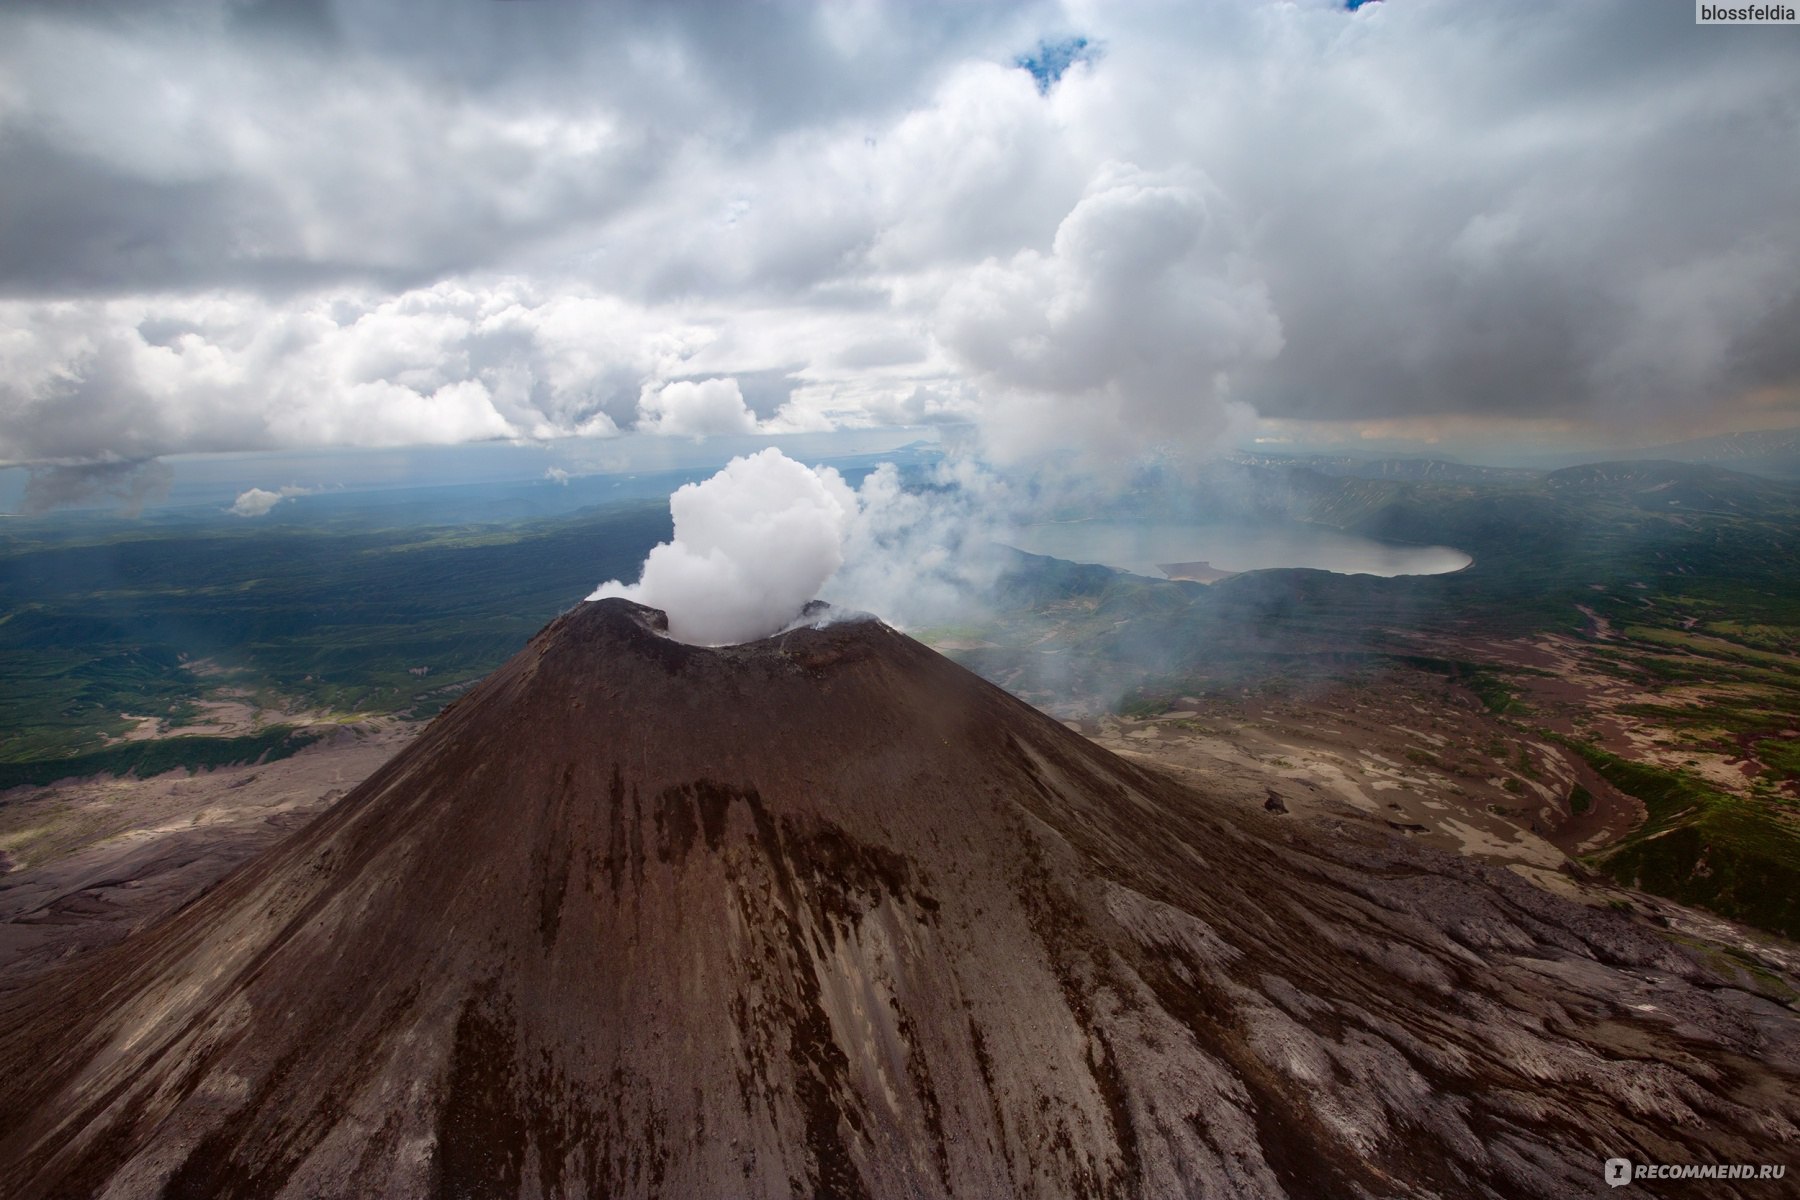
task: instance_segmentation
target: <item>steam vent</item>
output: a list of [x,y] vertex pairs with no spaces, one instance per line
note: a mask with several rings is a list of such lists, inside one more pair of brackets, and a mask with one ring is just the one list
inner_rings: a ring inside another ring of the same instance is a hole
[[[880,622],[843,623],[716,650],[665,639],[659,612],[609,599],[579,605],[444,715],[412,746],[324,816],[166,921],[0,1001],[0,1189],[6,1196],[1105,1197],[1573,1196],[1602,1194],[1603,1161],[1794,1163],[1800,1122],[1800,1023],[1783,1007],[1730,988],[1622,916],[1562,902],[1501,871],[1348,830],[1326,836],[1259,807],[1204,795],[1118,759]],[[1709,1183],[1709,1196],[1781,1185]]]

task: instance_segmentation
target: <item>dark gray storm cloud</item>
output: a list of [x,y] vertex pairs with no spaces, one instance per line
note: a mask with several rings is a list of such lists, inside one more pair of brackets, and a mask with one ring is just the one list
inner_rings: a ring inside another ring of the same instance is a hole
[[[279,292],[336,281],[412,286],[457,273],[505,265],[529,247],[601,228],[698,147],[721,156],[761,154],[769,140],[796,126],[888,116],[923,96],[952,53],[1024,19],[1004,6],[954,4],[836,10],[804,4],[532,3],[242,3],[169,0],[141,5],[31,5],[0,14],[0,59],[18,81],[0,149],[15,185],[0,193],[0,229],[7,233],[0,288],[18,294],[236,286]],[[671,266],[663,289],[680,291],[686,280]]]
[[58,147],[46,131],[10,129],[0,133],[0,161],[5,163],[9,182],[0,193],[0,290],[16,296],[104,294],[122,289],[190,289],[212,285],[252,286],[265,291],[286,292],[343,279],[389,277],[401,283],[404,275],[362,259],[308,255],[287,228],[278,190],[270,181],[247,182],[202,174],[189,178],[154,178],[122,169],[95,154]]
[[85,504],[99,500],[113,502],[126,515],[136,515],[148,504],[167,495],[173,479],[173,470],[165,463],[153,460],[107,462],[66,466],[42,465],[32,468],[27,477],[22,503],[23,512],[37,514],[59,508]]
[[[1800,44],[1786,28],[1700,28],[1679,4],[1394,0],[1348,13],[1337,1],[1121,4],[359,3],[168,0],[159,4],[11,4],[0,19],[0,462],[110,462],[184,451],[601,435],[627,429],[779,433],[890,421],[972,422],[991,452],[1202,450],[1261,417],[1343,421],[1563,419],[1628,430],[1684,413],[1788,415],[1800,399]],[[1017,63],[1080,38],[1092,49],[1035,76]]]
[[[1794,383],[1794,306],[1800,298],[1800,241],[1777,214],[1800,210],[1800,158],[1781,147],[1800,148],[1800,42],[1755,29],[1699,29],[1680,5],[1582,5],[1549,10],[1533,5],[1468,6],[1436,13],[1440,24],[1399,78],[1339,80],[1329,68],[1277,98],[1287,153],[1237,161],[1229,188],[1262,218],[1255,249],[1287,336],[1283,353],[1247,384],[1263,414],[1312,417],[1420,415],[1447,411],[1536,416],[1593,413],[1630,420],[1723,401],[1745,386]],[[1300,123],[1307,97],[1323,109]]]

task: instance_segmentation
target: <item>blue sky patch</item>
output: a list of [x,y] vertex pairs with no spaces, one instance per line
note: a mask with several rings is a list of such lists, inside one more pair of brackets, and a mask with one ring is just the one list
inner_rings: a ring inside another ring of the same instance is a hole
[[1033,52],[1015,57],[1015,65],[1028,71],[1033,77],[1040,94],[1046,94],[1062,76],[1071,65],[1079,61],[1087,61],[1095,57],[1096,49],[1084,36],[1053,41],[1041,41]]

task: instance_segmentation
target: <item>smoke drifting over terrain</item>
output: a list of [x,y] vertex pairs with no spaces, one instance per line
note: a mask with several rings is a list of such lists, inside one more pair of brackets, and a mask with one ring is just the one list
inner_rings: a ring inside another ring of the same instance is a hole
[[966,610],[997,569],[995,536],[1004,489],[985,474],[968,466],[941,466],[925,490],[909,490],[892,464],[883,464],[854,491],[832,467],[808,468],[772,448],[734,459],[710,479],[681,487],[670,499],[674,538],[652,549],[635,584],[611,579],[587,598],[623,597],[665,611],[673,638],[702,645],[736,644],[773,634],[796,619],[806,604],[822,594],[840,607],[869,610],[897,623],[943,620]]
[[925,479],[911,487],[894,466],[885,464],[864,479],[857,492],[859,508],[846,536],[844,565],[821,592],[834,605],[874,612],[891,624],[904,628],[958,621],[982,608],[1003,565],[1005,552],[998,543],[1006,537],[1015,502],[1004,482],[969,460],[953,460],[940,465]]

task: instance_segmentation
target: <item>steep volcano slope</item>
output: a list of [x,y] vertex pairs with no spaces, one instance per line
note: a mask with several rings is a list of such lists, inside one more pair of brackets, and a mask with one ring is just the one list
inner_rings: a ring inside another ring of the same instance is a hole
[[334,810],[163,924],[0,1003],[0,1174],[10,1195],[1111,1196],[1593,1195],[1605,1156],[1667,1162],[1790,1160],[1799,1112],[1794,1014],[1718,982],[1624,918],[1564,905],[1499,872],[1386,844],[1322,840],[1275,816],[1233,810],[1117,759],[882,624],[842,624],[714,651],[658,637],[654,611],[606,600],[568,613]]

